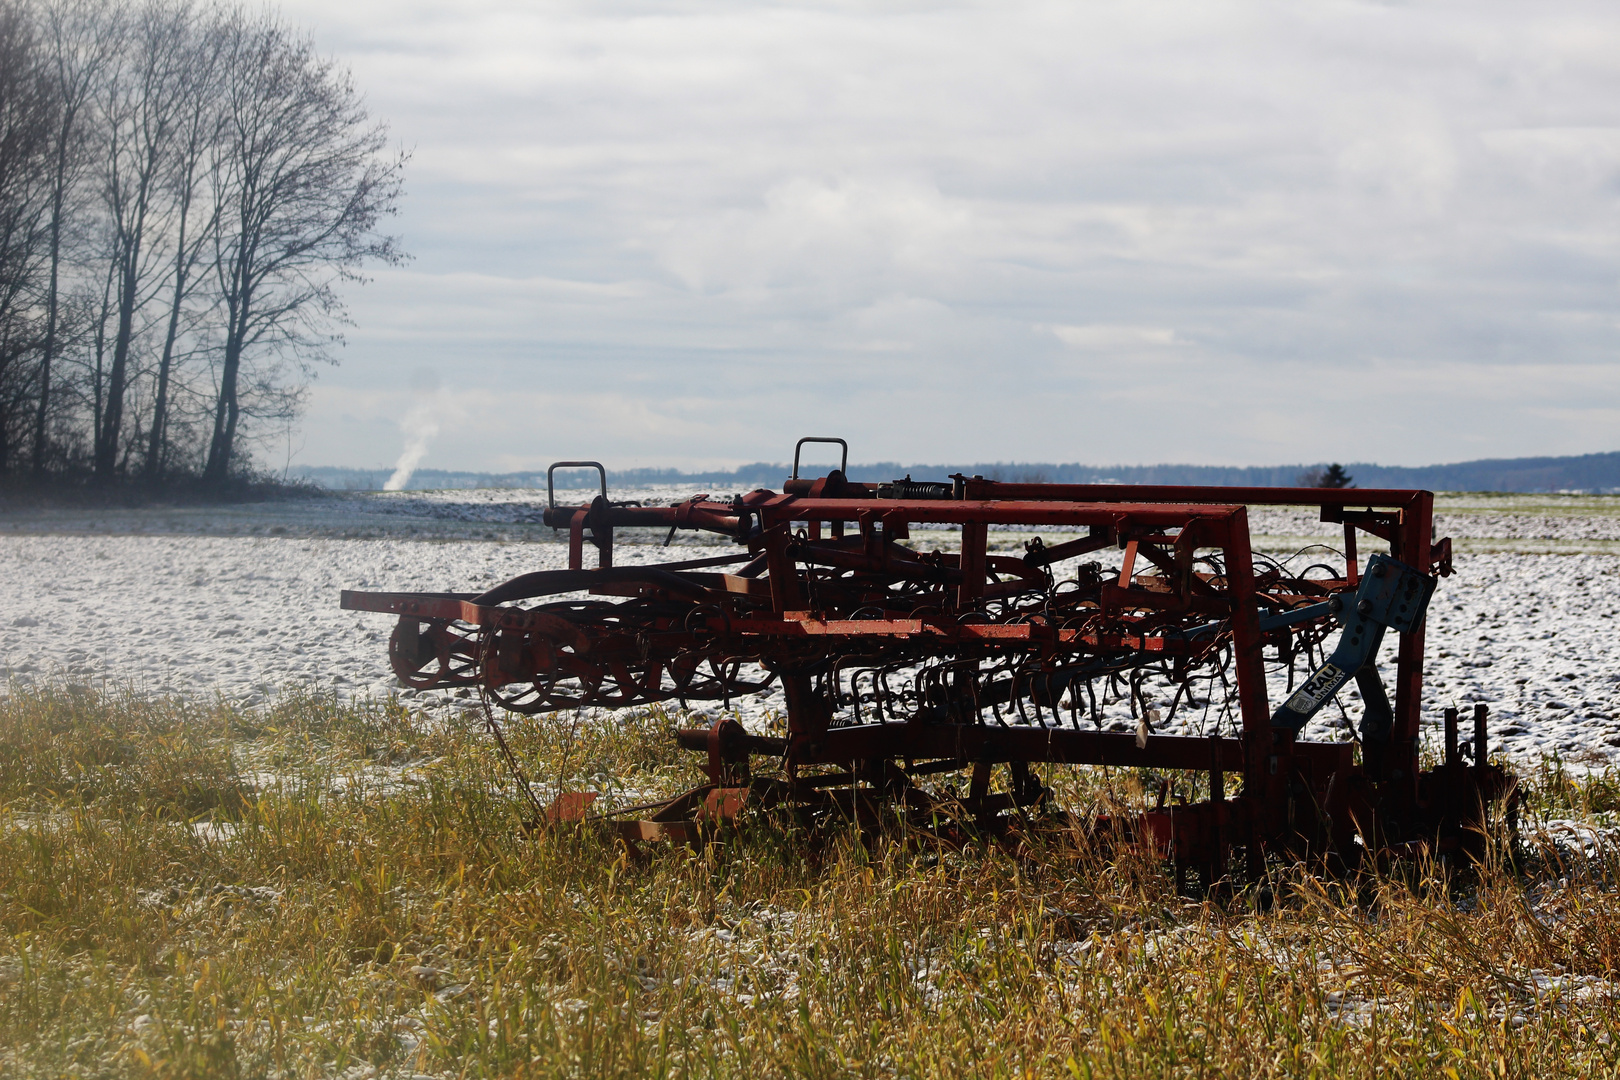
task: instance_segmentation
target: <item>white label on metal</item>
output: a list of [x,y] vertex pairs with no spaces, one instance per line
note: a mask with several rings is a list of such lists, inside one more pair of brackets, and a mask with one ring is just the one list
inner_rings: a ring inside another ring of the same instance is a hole
[[1344,674],[1334,664],[1327,663],[1287,700],[1286,707],[1295,712],[1303,715],[1313,711],[1326,697]]

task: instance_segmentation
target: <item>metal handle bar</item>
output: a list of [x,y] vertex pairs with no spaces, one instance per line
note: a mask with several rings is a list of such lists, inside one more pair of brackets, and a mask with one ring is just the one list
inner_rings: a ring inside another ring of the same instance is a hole
[[554,472],[561,468],[594,468],[600,473],[601,493],[604,502],[607,498],[607,483],[605,467],[601,463],[594,461],[560,461],[550,465],[547,472],[548,494],[548,507],[554,508],[556,505],[554,493]]
[[803,446],[807,443],[817,443],[838,444],[842,449],[840,472],[847,474],[848,444],[843,438],[823,437],[806,437],[798,440],[795,447],[793,470],[790,479],[799,479],[800,454]]

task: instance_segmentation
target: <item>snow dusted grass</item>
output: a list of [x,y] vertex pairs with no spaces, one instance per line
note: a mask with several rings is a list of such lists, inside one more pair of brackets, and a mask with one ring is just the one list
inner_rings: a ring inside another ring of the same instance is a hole
[[[1021,859],[995,847],[948,853],[840,840],[814,858],[791,836],[760,822],[704,851],[664,847],[640,861],[580,830],[524,831],[525,808],[479,729],[386,704],[303,695],[250,711],[71,688],[13,689],[0,699],[0,1074],[8,1076],[642,1076],[1613,1076],[1620,1059],[1612,973],[1620,962],[1620,859],[1609,826],[1620,803],[1620,777],[1545,767],[1530,777],[1534,824],[1515,860],[1502,851],[1476,873],[1432,867],[1342,886],[1279,869],[1272,910],[1260,914],[1250,893],[1224,907],[1179,900],[1158,865],[1128,856],[1110,866],[1063,845]],[[638,713],[603,723],[516,724],[512,744],[543,789],[610,776],[641,792],[672,791],[695,778],[667,740],[668,717]],[[1142,798],[1139,777],[1077,771],[1058,778],[1073,797]]]

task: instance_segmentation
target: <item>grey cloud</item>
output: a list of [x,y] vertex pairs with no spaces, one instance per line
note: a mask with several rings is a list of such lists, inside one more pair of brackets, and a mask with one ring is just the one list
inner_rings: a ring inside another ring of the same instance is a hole
[[418,261],[350,295],[358,324],[343,364],[317,393],[306,459],[351,462],[375,444],[340,415],[398,417],[412,367],[453,362],[455,390],[590,417],[581,427],[513,424],[499,446],[441,437],[425,465],[542,465],[548,457],[663,454],[668,464],[781,457],[791,438],[771,412],[855,437],[858,458],[1257,462],[1330,456],[1414,464],[1471,455],[1612,450],[1620,396],[1620,67],[1620,13],[1610,5],[1437,4],[839,5],[360,4],[286,7],[353,66],[374,107],[417,152],[402,229]]

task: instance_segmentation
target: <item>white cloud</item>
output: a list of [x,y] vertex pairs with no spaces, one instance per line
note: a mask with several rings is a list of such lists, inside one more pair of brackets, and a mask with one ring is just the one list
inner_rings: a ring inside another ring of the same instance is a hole
[[671,223],[666,234],[650,242],[664,264],[695,292],[720,289],[759,290],[813,282],[866,285],[897,277],[931,279],[971,254],[971,211],[966,201],[947,199],[934,185],[896,180],[823,180],[796,176],[769,188],[758,206],[690,216]]
[[1078,326],[1058,325],[1049,328],[1065,344],[1076,348],[1090,350],[1106,350],[1156,348],[1170,347],[1178,343],[1174,329],[1100,324]]

